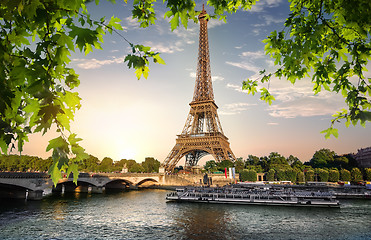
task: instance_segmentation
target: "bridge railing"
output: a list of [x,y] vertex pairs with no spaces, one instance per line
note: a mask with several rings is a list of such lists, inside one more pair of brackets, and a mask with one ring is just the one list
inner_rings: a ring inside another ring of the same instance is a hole
[[46,173],[40,172],[0,172],[0,178],[50,178],[50,175]]

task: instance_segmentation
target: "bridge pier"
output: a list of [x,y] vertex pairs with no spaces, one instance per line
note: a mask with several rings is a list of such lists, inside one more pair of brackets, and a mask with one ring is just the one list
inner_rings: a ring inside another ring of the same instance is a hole
[[63,188],[62,184],[59,184],[56,186],[53,185],[52,192],[55,193],[62,193],[62,188]]
[[103,192],[103,187],[101,187],[91,186],[90,188],[90,192],[93,193],[102,194]]
[[73,184],[66,184],[62,185],[64,186],[64,193],[74,193],[77,186]]
[[43,197],[43,190],[39,190],[31,191],[33,190],[28,190],[27,193],[27,198],[25,199],[30,200],[41,200]]

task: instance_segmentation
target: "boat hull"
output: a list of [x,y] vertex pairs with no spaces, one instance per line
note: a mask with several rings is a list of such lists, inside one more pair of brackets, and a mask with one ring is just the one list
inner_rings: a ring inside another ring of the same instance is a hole
[[224,204],[249,205],[281,206],[308,207],[321,207],[340,208],[340,203],[332,195],[321,193],[316,193],[306,192],[296,193],[288,192],[290,193],[272,191],[268,190],[256,192],[255,190],[241,191],[232,191],[229,189],[206,189],[208,190],[200,189],[182,189],[167,195],[166,199],[167,201],[180,202],[205,203]]

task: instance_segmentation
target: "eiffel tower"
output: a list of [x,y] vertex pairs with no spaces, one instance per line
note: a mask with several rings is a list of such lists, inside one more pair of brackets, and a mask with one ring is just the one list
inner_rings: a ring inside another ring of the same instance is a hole
[[177,136],[176,143],[163,163],[162,166],[166,172],[171,172],[179,161],[185,156],[185,169],[189,170],[196,165],[201,158],[206,155],[211,154],[216,161],[230,160],[234,162],[235,158],[227,138],[224,134],[221,126],[217,112],[217,106],[214,100],[210,66],[209,51],[207,23],[208,21],[207,14],[204,7],[198,17],[200,24],[199,49],[197,71],[193,100],[189,105],[191,106],[185,125],[181,134]]

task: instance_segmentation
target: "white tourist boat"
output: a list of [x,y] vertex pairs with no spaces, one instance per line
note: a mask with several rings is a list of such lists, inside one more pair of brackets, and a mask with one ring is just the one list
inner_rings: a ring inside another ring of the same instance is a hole
[[168,194],[166,198],[168,201],[185,202],[210,203],[235,204],[260,205],[291,206],[318,207],[340,207],[339,201],[335,199],[334,195],[328,192],[295,191],[283,188],[282,189],[258,188],[252,188],[248,189],[229,187],[218,188],[206,187],[208,188],[200,187],[190,187],[186,188],[179,188],[174,192]]

